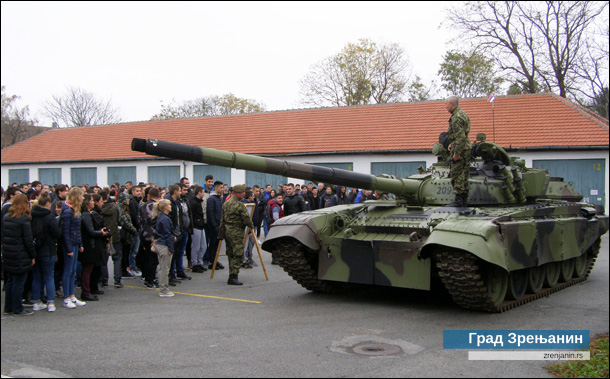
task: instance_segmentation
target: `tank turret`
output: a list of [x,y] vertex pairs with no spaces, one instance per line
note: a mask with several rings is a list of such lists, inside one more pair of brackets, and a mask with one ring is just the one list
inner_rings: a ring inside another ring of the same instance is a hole
[[[453,196],[448,165],[440,163],[407,178],[399,178],[389,175],[374,176],[350,171],[282,160],[151,139],[146,140],[134,138],[132,142],[132,150],[158,156],[259,172],[312,181],[395,194],[398,199],[406,200],[409,205],[445,205],[451,202]],[[471,167],[470,182],[469,205],[524,204],[546,196],[551,176],[544,170],[525,167],[524,162],[510,157],[501,146],[483,140],[473,144],[473,156],[478,158]],[[565,187],[571,187],[550,194],[552,199],[562,199],[564,194],[569,194],[571,201],[577,200],[578,193],[569,183],[565,183]],[[437,156],[445,156],[444,147],[435,146]]]

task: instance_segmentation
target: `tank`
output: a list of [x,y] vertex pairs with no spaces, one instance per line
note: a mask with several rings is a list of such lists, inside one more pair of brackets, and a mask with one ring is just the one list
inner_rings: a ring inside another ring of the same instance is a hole
[[373,190],[379,195],[391,194],[391,200],[369,200],[360,204],[342,205],[294,214],[276,221],[271,227],[262,247],[275,255],[280,266],[305,289],[317,292],[334,293],[370,286],[387,286],[429,291],[435,283],[442,283],[458,306],[480,311],[501,312],[538,299],[587,279],[600,250],[601,236],[608,231],[609,221],[602,206],[580,202],[582,197],[569,182],[553,177],[545,170],[526,167],[524,159],[509,156],[501,146],[487,141],[482,133],[473,144],[469,184],[468,207],[449,207],[454,197],[449,177],[448,152],[441,143],[434,144],[432,151],[439,161],[428,168],[421,167],[418,174],[403,178],[386,175],[375,176],[337,169],[150,139],[133,139],[131,149],[152,155],[278,175],[310,181]]

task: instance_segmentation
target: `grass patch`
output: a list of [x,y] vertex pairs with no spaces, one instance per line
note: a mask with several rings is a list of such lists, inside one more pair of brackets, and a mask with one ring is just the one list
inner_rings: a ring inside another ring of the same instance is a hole
[[609,336],[607,332],[605,335],[598,336],[590,342],[590,361],[568,361],[560,363],[555,363],[544,367],[557,378],[609,378]]

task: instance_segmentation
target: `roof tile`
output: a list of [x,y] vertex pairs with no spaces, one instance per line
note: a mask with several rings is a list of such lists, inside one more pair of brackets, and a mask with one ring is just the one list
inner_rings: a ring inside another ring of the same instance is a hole
[[[332,108],[307,109],[228,116],[159,121],[148,121],[76,128],[54,129],[3,150],[1,155],[3,163],[140,159],[148,156],[131,150],[131,138],[153,138],[244,153],[263,154],[283,154],[419,150],[429,151],[441,132],[447,129],[449,115],[446,110],[444,101]],[[519,148],[572,146],[576,147],[609,146],[608,121],[591,113],[568,100],[552,94],[523,95],[496,97],[493,104],[483,99],[465,99],[460,101],[460,106],[471,118],[471,141],[480,132],[486,133],[489,140],[506,147]]]

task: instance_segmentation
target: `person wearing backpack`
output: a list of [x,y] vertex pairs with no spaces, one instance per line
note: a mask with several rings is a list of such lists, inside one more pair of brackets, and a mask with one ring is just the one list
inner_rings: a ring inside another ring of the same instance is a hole
[[332,192],[332,187],[328,184],[325,189],[325,191],[320,198],[320,207],[318,208],[326,208],[331,206],[332,198],[333,200],[334,195]]
[[[52,199],[47,195],[39,198],[37,204],[33,206],[31,211],[32,221],[32,230],[36,251],[36,261],[33,267],[32,294],[33,310],[38,311],[46,309],[50,312],[56,311],[55,302],[55,293],[54,272],[57,248],[57,241],[60,236],[60,229],[55,214],[51,209]],[[41,300],[43,293],[43,289],[46,290],[47,304],[42,303]]]
[[140,237],[141,242],[140,246],[141,254],[143,257],[142,272],[142,276],[145,282],[145,286],[150,289],[160,288],[156,279],[156,272],[159,261],[156,252],[151,251],[152,244],[155,237],[156,222],[156,218],[152,218],[154,205],[160,200],[160,191],[156,188],[150,188],[147,192],[148,198],[145,204],[140,207],[140,218],[141,222]]
[[[283,217],[284,217],[284,212],[282,208],[283,200],[283,193],[276,193],[273,199],[269,200],[265,209],[265,218],[266,222],[269,227],[276,221]],[[278,264],[275,256],[272,252],[272,264]]]

